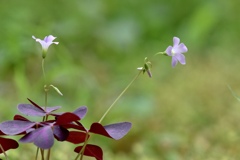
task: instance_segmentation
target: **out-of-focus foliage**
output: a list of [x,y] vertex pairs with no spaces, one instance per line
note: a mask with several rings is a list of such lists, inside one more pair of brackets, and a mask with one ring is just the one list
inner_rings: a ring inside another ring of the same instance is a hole
[[[173,160],[192,159],[196,160],[225,159],[239,159],[240,140],[239,136],[240,104],[231,94],[227,87],[228,83],[235,92],[240,94],[239,58],[240,16],[240,1],[234,0],[184,0],[180,1],[174,0],[128,0],[114,1],[110,0],[100,1],[96,0],[80,1],[75,0],[67,1],[63,0],[53,1],[46,0],[36,1],[28,1],[0,0],[0,100],[1,108],[0,117],[1,121],[9,119],[17,112],[16,107],[18,103],[28,103],[26,98],[31,98],[39,104],[44,104],[43,85],[41,66],[41,46],[31,38],[32,34],[40,38],[51,34],[57,37],[58,45],[50,46],[46,61],[46,73],[49,81],[60,89],[65,96],[61,97],[52,90],[49,95],[49,105],[61,105],[64,111],[73,110],[81,105],[86,105],[90,108],[84,123],[89,124],[93,121],[98,121],[107,108],[122,90],[131,80],[137,72],[136,68],[142,65],[146,56],[152,61],[153,78],[149,79],[146,75],[140,77],[117,104],[103,122],[105,124],[121,121],[130,121],[134,124],[131,132],[122,140],[115,142],[96,137],[92,139],[102,145],[105,152],[104,159]],[[171,65],[171,58],[162,56],[151,57],[156,53],[165,50],[168,45],[172,45],[172,36],[180,37],[181,41],[185,43],[189,50],[186,54],[187,66],[178,65],[173,69]],[[61,144],[51,153],[57,152],[55,159],[69,159],[72,155],[74,146]],[[11,159],[33,159],[34,155],[30,151],[23,155],[20,150],[9,152]],[[32,148],[28,146],[20,146],[24,152]]]

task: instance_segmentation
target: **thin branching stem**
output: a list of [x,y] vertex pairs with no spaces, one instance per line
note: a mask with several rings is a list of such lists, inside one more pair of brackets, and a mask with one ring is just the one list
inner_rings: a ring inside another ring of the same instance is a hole
[[110,106],[104,114],[99,121],[100,124],[102,121],[108,113],[113,107],[115,104],[122,96],[133,83],[139,76],[142,72],[142,70],[139,71],[139,72],[127,86],[120,94]]
[[[115,100],[109,107],[105,113],[104,114],[99,121],[100,124],[102,121],[109,112],[113,107],[116,103],[128,89],[139,76],[142,72],[142,70],[139,71],[139,72],[133,79],[120,94]],[[88,139],[89,135],[87,131],[85,141],[83,146],[82,148],[75,159],[76,160],[77,160],[80,155],[80,160],[82,160],[83,159],[84,151],[88,142],[90,138],[89,137]]]

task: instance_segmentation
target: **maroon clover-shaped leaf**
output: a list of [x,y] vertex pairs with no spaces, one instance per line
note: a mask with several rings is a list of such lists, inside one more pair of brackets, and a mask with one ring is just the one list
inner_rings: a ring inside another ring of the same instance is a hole
[[[102,160],[103,158],[103,153],[102,149],[98,146],[90,144],[87,144],[84,151],[84,155],[86,156],[95,157],[96,159],[97,160]],[[76,147],[74,151],[77,153],[79,153],[81,150],[83,146],[79,146],[77,147]]]
[[30,143],[32,142],[37,146],[43,149],[48,149],[52,147],[54,142],[54,138],[53,133],[51,126],[46,126],[39,128],[27,134],[20,139],[19,142],[26,143]]
[[75,114],[70,112],[66,112],[62,114],[63,115],[58,116],[56,121],[56,125],[61,125],[68,124],[72,122],[80,120],[80,118]]
[[26,131],[27,130],[31,128],[36,124],[35,122],[25,121],[18,120],[15,120],[11,121],[6,121],[1,123],[0,126],[0,130],[4,133],[8,135],[14,135],[19,134]]
[[60,125],[67,129],[74,129],[86,132],[89,131],[79,122],[76,121],[74,122],[78,124],[71,123],[62,125]]
[[14,120],[27,121],[31,121],[26,118],[20,115],[15,115],[14,118]]
[[[11,139],[5,138],[0,137],[0,143],[4,151],[6,151],[10,149],[14,149],[18,148],[19,145],[18,144],[15,140]],[[2,149],[0,147],[0,153],[3,153]]]
[[0,129],[0,135],[7,135],[5,134],[4,134]]
[[93,123],[90,128],[89,132],[102,135],[107,137],[112,138],[116,140],[118,140],[120,139],[128,133],[131,128],[131,123],[129,122],[120,122],[122,123],[117,123],[104,126],[103,126],[99,123]]
[[72,131],[70,131],[69,134],[69,136],[68,136],[66,141],[70,142],[74,144],[77,144],[85,142],[86,138],[86,134],[87,136],[86,132]]

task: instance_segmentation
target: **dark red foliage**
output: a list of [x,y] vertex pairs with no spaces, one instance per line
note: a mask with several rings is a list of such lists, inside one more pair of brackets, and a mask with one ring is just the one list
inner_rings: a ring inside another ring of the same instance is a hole
[[[54,139],[61,141],[67,141],[76,144],[84,143],[90,136],[90,132],[96,134],[111,138],[116,140],[120,139],[128,133],[131,128],[131,123],[127,122],[116,123],[104,126],[99,123],[93,123],[88,131],[79,121],[86,115],[87,111],[87,107],[83,106],[78,108],[73,112],[55,113],[51,112],[55,111],[60,108],[59,106],[53,107],[41,107],[34,102],[28,99],[32,104],[19,104],[18,109],[20,113],[30,116],[38,116],[45,117],[42,122],[35,122],[28,119],[20,115],[15,115],[13,121],[7,121],[0,123],[0,135],[24,135],[19,141],[23,143],[33,143],[37,146],[43,149],[48,149],[52,147],[54,143]],[[97,145],[87,144],[84,151],[84,155],[96,158],[98,160],[103,160],[103,152],[101,148]],[[14,140],[0,137],[0,142],[5,152],[9,149],[13,149],[18,147],[18,143]],[[75,152],[80,152],[83,146],[75,147]],[[0,153],[2,153],[1,149]]]
[[67,112],[65,113],[64,113],[61,115],[57,117],[56,124],[54,125],[61,125],[68,124],[72,122],[80,120],[80,118],[76,115],[73,113]]
[[74,144],[77,144],[85,142],[86,138],[86,134],[87,136],[86,132],[72,131],[70,131],[69,134],[68,138],[65,140]]
[[[0,143],[2,147],[4,150],[5,151],[9,150],[10,149],[14,149],[18,148],[19,145],[18,144],[16,141],[11,139],[5,138],[0,137]],[[2,149],[0,147],[0,153],[3,153]],[[2,132],[1,135],[3,134]]]
[[[86,156],[95,157],[96,159],[97,160],[102,160],[103,158],[103,153],[102,149],[98,146],[90,144],[87,144],[84,151],[84,155]],[[77,147],[73,150],[77,153],[79,153],[81,150],[83,146],[79,146]]]

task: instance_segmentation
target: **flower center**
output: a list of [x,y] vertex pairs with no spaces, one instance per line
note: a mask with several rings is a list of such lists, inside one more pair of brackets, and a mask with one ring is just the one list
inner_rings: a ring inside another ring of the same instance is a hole
[[173,48],[171,51],[172,56],[174,56],[176,53]]

